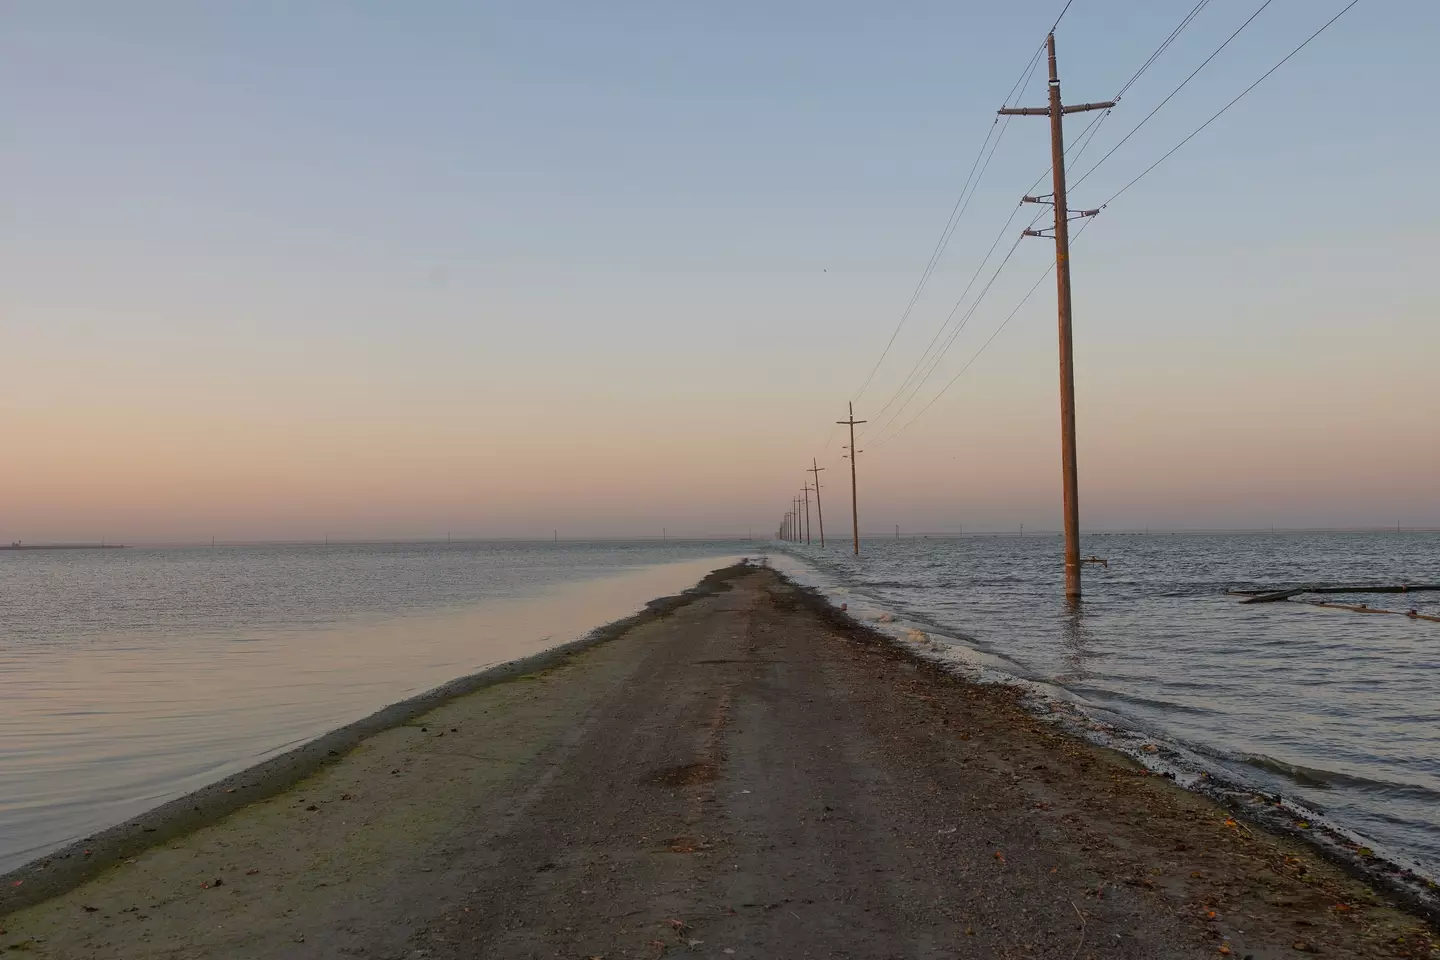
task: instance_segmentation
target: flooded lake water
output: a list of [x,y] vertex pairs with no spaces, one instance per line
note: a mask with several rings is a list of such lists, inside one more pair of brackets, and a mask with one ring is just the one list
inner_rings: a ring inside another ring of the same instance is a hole
[[637,612],[652,598],[679,592],[744,551],[745,543],[669,543],[659,544],[473,543],[0,552],[0,872],[288,749],[389,704],[463,675],[583,636],[593,628]]

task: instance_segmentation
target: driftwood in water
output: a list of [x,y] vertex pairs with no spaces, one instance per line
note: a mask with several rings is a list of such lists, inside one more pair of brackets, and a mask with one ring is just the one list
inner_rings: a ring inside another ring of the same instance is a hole
[[1440,591],[1440,584],[1419,584],[1407,585],[1398,585],[1354,586],[1336,585],[1311,588],[1308,592],[1326,594],[1363,593],[1378,593],[1387,594],[1392,593],[1431,592]]
[[1299,587],[1275,591],[1269,590],[1232,590],[1228,592],[1234,595],[1243,595],[1248,597],[1240,602],[1244,604],[1282,601],[1301,594],[1363,594],[1367,593],[1396,594],[1440,591],[1440,584],[1403,584],[1401,585],[1335,585]]
[[1400,611],[1369,607],[1365,604],[1355,605],[1342,604],[1324,601],[1303,601],[1321,608],[1346,610],[1351,612],[1397,615],[1405,616],[1410,619],[1425,620],[1440,623],[1440,616],[1421,614],[1418,610]]

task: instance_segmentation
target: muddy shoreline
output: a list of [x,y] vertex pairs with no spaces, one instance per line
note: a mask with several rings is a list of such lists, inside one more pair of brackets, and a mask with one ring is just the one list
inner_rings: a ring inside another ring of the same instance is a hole
[[[1202,780],[1182,787],[1216,803],[1241,820],[1304,844],[1347,873],[1389,898],[1396,906],[1423,919],[1440,930],[1440,891],[1428,878],[1373,853],[1338,830],[1321,823],[1312,824],[1279,796],[1262,793],[1218,776],[1207,774]],[[819,589],[795,585],[813,612],[839,630],[847,627],[868,634],[875,642],[887,644],[946,675],[951,672],[945,659],[932,656],[918,646],[878,630],[836,608]],[[1014,690],[1020,702],[1040,719],[1052,723],[1069,735],[1106,750],[1114,750],[1144,766],[1144,758],[1131,756],[1074,723],[1067,714],[1049,711],[1038,712],[1024,690],[999,683],[985,685]],[[1173,782],[1174,775],[1161,773]]]
[[[1212,801],[1245,822],[1305,844],[1322,857],[1391,900],[1396,906],[1423,919],[1432,926],[1440,930],[1440,888],[1430,879],[1374,853],[1339,830],[1322,823],[1311,823],[1306,814],[1277,794],[1268,794],[1211,773],[1183,787]],[[933,656],[921,646],[881,631],[837,608],[818,588],[794,584],[813,612],[837,629],[859,629],[877,642],[887,644],[942,673],[950,674],[953,668],[945,658]],[[1023,690],[998,683],[985,685],[1015,690],[1026,709],[1072,736],[1106,750],[1114,750],[1145,766],[1147,758],[1127,753],[1103,738],[1098,738],[1063,712],[1039,709]],[[1162,769],[1156,771],[1174,781],[1175,777]]]

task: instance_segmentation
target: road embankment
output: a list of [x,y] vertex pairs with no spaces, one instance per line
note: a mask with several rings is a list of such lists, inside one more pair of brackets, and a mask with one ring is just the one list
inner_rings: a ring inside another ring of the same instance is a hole
[[970,684],[914,658],[769,571],[738,566],[571,649],[399,706],[269,769],[252,770],[187,801],[127,827],[73,867],[58,859],[0,894],[0,948],[31,957],[650,957],[689,952],[702,957],[1278,957],[1310,952],[1349,957],[1431,956],[1433,930],[1290,838],[1272,836],[1116,754],[1076,740],[1027,713],[1013,690]]

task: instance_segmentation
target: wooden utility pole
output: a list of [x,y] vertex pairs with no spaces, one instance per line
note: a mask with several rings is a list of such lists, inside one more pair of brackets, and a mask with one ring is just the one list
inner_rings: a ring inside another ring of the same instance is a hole
[[849,426],[850,440],[849,444],[852,478],[852,503],[853,547],[854,555],[859,557],[860,545],[858,534],[858,510],[857,495],[856,462],[858,452],[855,446],[854,425],[867,423],[863,420],[856,421],[853,415],[853,402],[848,404],[849,414],[847,421],[838,421],[837,424]]
[[[1001,115],[1041,115],[1050,117],[1052,148],[1053,195],[1048,202],[1041,197],[1024,197],[1025,202],[1052,203],[1055,213],[1053,236],[1056,246],[1056,273],[1059,337],[1060,390],[1062,430],[1062,463],[1064,494],[1065,559],[1066,597],[1077,602],[1081,596],[1081,572],[1078,506],[1078,479],[1071,320],[1072,309],[1068,224],[1070,218],[1066,189],[1063,119],[1064,114],[1113,108],[1114,101],[1063,106],[1057,66],[1054,32],[1047,37],[1049,76],[1049,104],[1045,107],[1001,108]],[[1094,216],[1099,210],[1087,210],[1078,212],[1077,217]],[[1046,236],[1042,231],[1027,230],[1025,235]]]
[[805,537],[807,545],[811,544],[810,505],[809,496],[810,488],[808,482],[804,487],[805,525]]
[[816,507],[820,538],[820,544],[823,548],[825,544],[823,522],[823,509],[821,504],[820,487],[818,473],[826,468],[818,468],[818,461],[812,457],[812,468],[809,472],[813,473],[815,477]]

